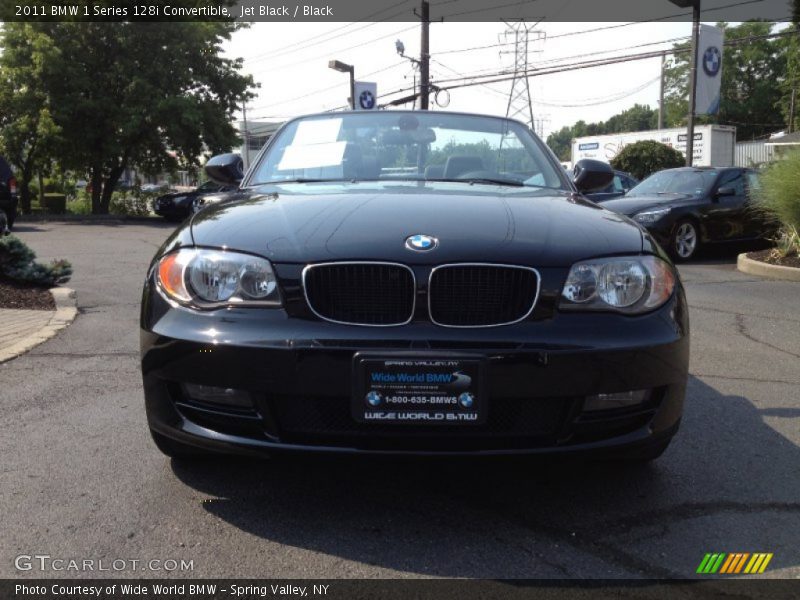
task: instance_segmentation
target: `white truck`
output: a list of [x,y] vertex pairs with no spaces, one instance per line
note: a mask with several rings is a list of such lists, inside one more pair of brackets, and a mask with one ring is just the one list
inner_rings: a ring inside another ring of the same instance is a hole
[[[609,162],[627,145],[644,140],[655,140],[678,150],[685,156],[686,151],[687,129],[683,128],[665,129],[582,137],[573,139],[571,157],[573,164],[579,160],[587,158]],[[716,125],[699,125],[694,128],[693,166],[710,166],[719,167],[734,166],[735,152],[736,128],[732,126]]]

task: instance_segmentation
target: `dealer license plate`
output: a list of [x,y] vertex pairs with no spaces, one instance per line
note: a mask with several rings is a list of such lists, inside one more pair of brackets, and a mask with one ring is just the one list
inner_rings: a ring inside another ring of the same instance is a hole
[[388,424],[442,425],[479,424],[484,422],[487,410],[487,402],[483,386],[484,382],[485,360],[481,358],[384,356],[380,357],[357,355],[355,359],[354,380],[354,393],[352,401],[352,413],[355,420],[365,423]]

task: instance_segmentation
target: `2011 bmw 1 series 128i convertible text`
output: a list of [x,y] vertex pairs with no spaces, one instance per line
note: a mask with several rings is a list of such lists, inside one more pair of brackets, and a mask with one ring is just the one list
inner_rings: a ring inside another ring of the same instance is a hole
[[146,278],[141,311],[141,357],[148,422],[157,445],[168,455],[182,457],[210,452],[268,453],[282,450],[427,454],[580,453],[650,461],[663,452],[679,425],[686,386],[689,351],[688,310],[678,274],[664,251],[635,223],[582,198],[581,193],[605,187],[614,173],[605,164],[581,160],[571,181],[548,148],[523,124],[503,118],[440,112],[381,111],[324,114],[293,119],[274,135],[244,176],[237,155],[222,155],[208,161],[206,172],[220,184],[240,184],[234,199],[202,209],[169,238],[155,256]]

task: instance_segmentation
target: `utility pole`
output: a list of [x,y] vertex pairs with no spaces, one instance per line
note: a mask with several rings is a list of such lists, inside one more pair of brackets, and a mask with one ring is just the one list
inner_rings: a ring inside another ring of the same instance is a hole
[[665,51],[661,56],[661,70],[660,81],[659,98],[658,121],[658,129],[660,130],[664,128],[665,107],[664,106],[665,77],[666,57],[667,53]]
[[245,172],[249,167],[250,158],[249,155],[249,133],[247,121],[246,106],[246,99],[243,103],[243,124],[244,130],[243,134],[244,150],[244,166]]
[[690,76],[690,92],[687,134],[686,157],[686,165],[691,167],[693,164],[694,128],[696,104],[697,70],[698,57],[700,14],[700,0],[692,0],[693,18],[693,25]]
[[422,0],[421,5],[421,15],[420,13],[421,24],[420,89],[420,110],[428,110],[429,106],[430,78],[430,73],[429,69],[430,63],[430,50],[429,46],[430,36],[430,3],[426,0]]
[[792,90],[790,100],[790,105],[788,123],[788,129],[787,133],[792,133],[794,130],[794,121],[797,91],[797,87],[793,87]]

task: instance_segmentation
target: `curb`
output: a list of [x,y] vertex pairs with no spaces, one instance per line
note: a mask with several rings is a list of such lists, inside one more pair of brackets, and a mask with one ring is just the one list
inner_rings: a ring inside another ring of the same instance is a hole
[[738,254],[737,263],[737,269],[744,273],[767,278],[791,281],[800,282],[800,269],[793,267],[789,267],[778,265],[773,265],[758,261],[748,258],[746,253]]
[[13,359],[30,350],[53,337],[61,330],[65,328],[74,320],[78,313],[76,303],[75,292],[68,288],[59,287],[50,290],[56,304],[56,308],[48,323],[37,331],[26,336],[13,345],[0,351],[0,363]]

